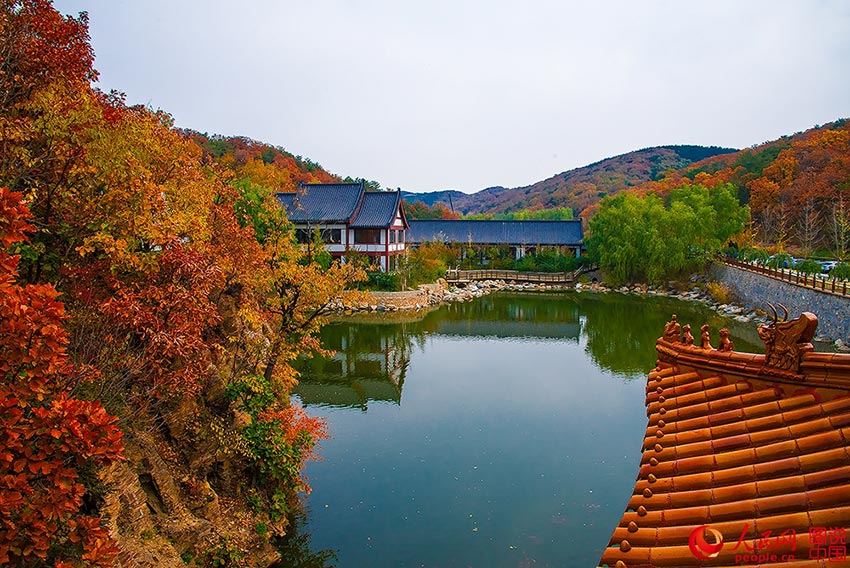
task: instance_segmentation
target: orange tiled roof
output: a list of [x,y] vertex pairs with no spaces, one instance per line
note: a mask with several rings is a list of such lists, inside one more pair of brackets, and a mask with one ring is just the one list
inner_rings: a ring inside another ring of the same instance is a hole
[[646,398],[648,421],[639,474],[629,504],[599,564],[612,567],[771,566],[790,568],[850,566],[850,560],[839,559],[847,552],[850,529],[850,355],[814,353],[809,343],[818,319],[810,313],[795,320],[762,327],[759,331],[767,344],[766,355],[733,352],[729,343],[724,351],[682,343],[677,329],[657,341],[658,365],[648,376]]

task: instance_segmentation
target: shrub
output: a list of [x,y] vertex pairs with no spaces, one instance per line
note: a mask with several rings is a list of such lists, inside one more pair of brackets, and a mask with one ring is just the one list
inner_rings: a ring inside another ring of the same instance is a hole
[[765,264],[769,258],[770,255],[763,249],[756,247],[746,247],[740,251],[740,259],[749,262],[756,262],[760,264]]
[[401,276],[399,288],[410,288],[423,283],[430,283],[444,277],[449,266],[456,266],[459,255],[457,250],[442,242],[427,242],[416,248],[408,251],[401,257],[399,271]]
[[260,490],[263,502],[261,510],[267,513],[272,521],[277,523],[287,512],[286,500],[289,492],[301,490],[309,492],[310,488],[301,474],[303,462],[316,457],[315,452],[317,441],[327,437],[326,426],[323,419],[309,417],[300,406],[291,405],[281,409],[270,384],[263,376],[249,376],[230,385],[226,392],[231,400],[238,401],[251,417],[251,422],[240,432],[241,440],[245,447],[250,470],[254,473],[255,486]]
[[522,271],[548,272],[552,273],[569,272],[578,268],[583,260],[570,256],[562,255],[553,249],[544,249],[536,254],[527,255],[516,261],[511,268]]
[[226,568],[230,568],[247,565],[242,561],[245,556],[245,552],[241,550],[237,544],[223,537],[217,547],[207,552],[205,566]]
[[368,280],[358,285],[358,289],[362,289],[378,291],[397,291],[401,289],[401,275],[397,272],[383,272],[376,270],[366,272]]
[[793,259],[790,254],[784,253],[779,253],[769,258],[766,263],[768,267],[775,268],[789,268],[793,266]]
[[89,566],[111,566],[118,550],[95,511],[88,511],[84,498],[89,488],[85,483],[93,471],[122,458],[123,440],[114,418],[98,403],[75,398],[72,387],[92,373],[92,369],[75,368],[69,361],[66,348],[68,341],[63,325],[66,316],[64,305],[58,299],[59,293],[51,284],[23,285],[18,284],[18,257],[9,253],[12,246],[29,241],[26,234],[35,228],[26,221],[32,216],[21,194],[0,186],[0,472],[0,565],[24,566],[63,565],[80,565],[82,560]]
[[830,277],[835,279],[850,280],[850,264],[842,262],[836,265],[830,272]]
[[718,282],[709,282],[707,286],[710,296],[717,302],[721,304],[727,304],[731,302],[733,298],[733,294],[729,288],[723,284]]
[[795,270],[802,273],[811,274],[820,274],[822,271],[822,266],[817,262],[813,260],[806,259],[794,265]]

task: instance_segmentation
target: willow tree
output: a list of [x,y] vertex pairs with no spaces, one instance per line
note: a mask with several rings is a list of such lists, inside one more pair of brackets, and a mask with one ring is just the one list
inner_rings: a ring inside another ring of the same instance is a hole
[[666,202],[657,195],[640,196],[630,193],[621,193],[602,201],[597,212],[589,223],[587,245],[590,254],[608,274],[614,283],[637,281],[657,282],[693,268],[721,249],[729,239],[742,232],[749,217],[749,208],[739,205],[734,187],[728,183],[709,188],[700,185],[679,187],[671,191]]

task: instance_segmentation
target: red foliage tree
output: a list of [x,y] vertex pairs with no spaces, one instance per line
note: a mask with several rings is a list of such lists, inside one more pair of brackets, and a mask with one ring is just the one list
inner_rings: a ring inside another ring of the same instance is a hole
[[117,550],[97,517],[85,514],[83,504],[86,489],[79,479],[82,471],[106,465],[122,456],[122,437],[114,419],[97,403],[76,399],[69,393],[69,385],[80,379],[80,371],[69,364],[66,349],[67,339],[63,328],[64,308],[53,285],[17,285],[19,257],[9,254],[13,246],[26,241],[25,232],[33,230],[26,220],[30,212],[21,201],[22,195],[0,186],[0,563],[34,567],[50,562],[57,566],[110,566]]
[[[107,321],[111,321],[120,337],[110,338],[114,342],[128,342],[135,345],[141,357],[140,364],[146,371],[134,384],[134,394],[140,397],[136,402],[141,406],[143,400],[197,395],[203,387],[215,340],[209,337],[209,330],[220,322],[220,317],[211,298],[213,287],[220,287],[222,281],[220,269],[213,261],[198,251],[175,240],[165,245],[151,267],[123,280],[110,277],[104,278],[109,297],[99,304],[99,309]],[[84,284],[86,279],[80,279],[78,284]]]
[[63,16],[54,9],[49,0],[0,0],[0,44],[7,46],[2,52],[0,80],[0,101],[5,107],[27,97],[33,89],[60,78],[69,81],[87,84],[98,77],[93,68],[94,55],[89,40],[87,15],[83,13],[77,18]]

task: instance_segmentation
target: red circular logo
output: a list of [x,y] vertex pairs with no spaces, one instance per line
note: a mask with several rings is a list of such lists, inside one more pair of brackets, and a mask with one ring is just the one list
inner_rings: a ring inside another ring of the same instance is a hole
[[[704,560],[717,557],[723,546],[723,537],[717,530],[709,528],[706,524],[695,529],[690,535],[689,540],[689,546],[690,550],[695,557],[699,559]],[[714,543],[711,543],[706,540],[706,532],[713,537]]]

